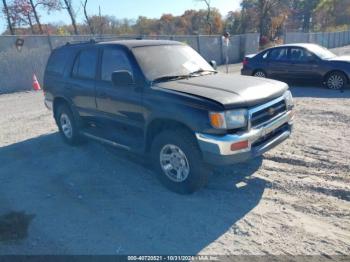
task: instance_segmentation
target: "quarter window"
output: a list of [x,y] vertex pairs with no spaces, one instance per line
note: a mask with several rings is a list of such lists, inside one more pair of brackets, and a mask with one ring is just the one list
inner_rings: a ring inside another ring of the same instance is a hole
[[269,51],[265,52],[262,56],[263,59],[265,60],[268,56],[269,52],[267,52]]
[[87,79],[95,79],[96,74],[96,70],[98,55],[98,50],[96,49],[88,49],[80,52],[80,53],[76,59],[74,65],[72,75],[73,77]]
[[107,48],[103,50],[102,62],[101,75],[101,79],[105,81],[111,81],[112,72],[124,70],[131,72],[132,68],[129,60],[127,56],[123,50],[117,49]]
[[63,75],[65,66],[69,57],[72,54],[66,49],[62,49],[64,50],[55,50],[50,57],[47,67],[47,72],[59,75]]

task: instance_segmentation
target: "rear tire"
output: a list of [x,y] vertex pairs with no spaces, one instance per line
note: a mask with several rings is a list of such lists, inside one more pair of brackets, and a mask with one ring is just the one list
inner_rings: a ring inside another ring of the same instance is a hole
[[79,126],[70,109],[67,105],[64,104],[59,106],[57,110],[56,117],[56,122],[58,126],[60,134],[65,142],[68,144],[72,145],[76,145],[81,143],[82,142],[82,138],[80,134],[80,130]]
[[253,75],[255,77],[266,78],[267,77],[266,73],[262,70],[258,70],[254,72]]
[[341,72],[331,72],[326,78],[325,83],[327,87],[328,88],[334,90],[340,90],[344,88],[347,82],[347,79],[345,75]]
[[161,183],[167,187],[171,191],[181,194],[190,194],[198,190],[207,184],[209,172],[202,160],[202,156],[194,137],[186,130],[179,129],[172,131],[168,130],[164,131],[155,137],[152,145],[151,152],[152,161]]

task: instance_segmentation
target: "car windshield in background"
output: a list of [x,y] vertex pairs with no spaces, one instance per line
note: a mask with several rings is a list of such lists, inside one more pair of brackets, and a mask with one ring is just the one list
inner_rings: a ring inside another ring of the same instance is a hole
[[215,70],[195,51],[191,47],[184,45],[161,45],[157,46],[146,46],[133,48],[133,52],[147,79],[153,81],[162,78],[167,78],[190,75],[197,72],[197,73],[214,72]]
[[321,46],[317,45],[312,45],[311,49],[309,50],[311,51],[315,54],[322,59],[330,59],[336,57],[336,55],[327,49]]

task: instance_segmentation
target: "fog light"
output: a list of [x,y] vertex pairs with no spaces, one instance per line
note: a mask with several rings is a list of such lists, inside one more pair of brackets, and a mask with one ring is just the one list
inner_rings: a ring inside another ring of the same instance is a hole
[[235,151],[245,149],[249,147],[249,142],[247,141],[240,141],[242,142],[233,143],[231,146],[231,151]]

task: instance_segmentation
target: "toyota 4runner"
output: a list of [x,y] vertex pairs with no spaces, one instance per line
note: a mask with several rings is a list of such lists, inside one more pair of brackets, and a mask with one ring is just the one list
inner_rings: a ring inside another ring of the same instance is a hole
[[293,114],[293,99],[287,84],[272,80],[243,76],[217,73],[214,60],[209,64],[192,48],[182,43],[170,41],[134,40],[103,42],[92,41],[85,43],[67,44],[54,50],[49,59],[45,73],[44,83],[45,103],[48,108],[53,110],[53,115],[63,139],[70,144],[77,144],[85,137],[149,157],[154,165],[160,180],[167,188],[179,193],[191,193],[204,186],[207,181],[209,166],[228,165],[248,160],[260,155],[274,147],[289,137],[291,133]]

